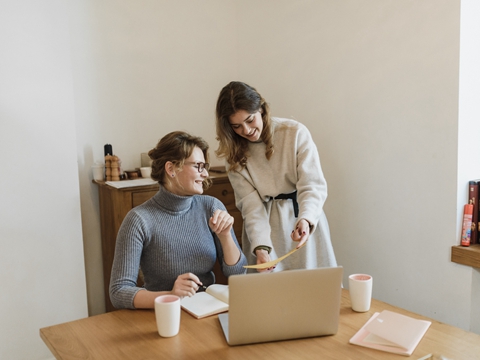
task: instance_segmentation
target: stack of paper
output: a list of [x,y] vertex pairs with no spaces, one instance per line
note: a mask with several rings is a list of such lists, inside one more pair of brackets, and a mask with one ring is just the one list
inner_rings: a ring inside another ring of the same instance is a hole
[[264,263],[253,265],[247,265],[243,266],[244,268],[257,269],[267,269],[274,266],[306,245],[306,241],[302,246],[293,249],[289,252],[281,257],[278,258],[274,260]]
[[393,353],[405,355],[411,355],[426,332],[431,324],[430,321],[416,319],[390,311],[385,310],[380,313],[375,313],[363,327],[350,339],[350,343],[353,344]]
[[105,184],[117,188],[123,188],[141,186],[152,185],[157,183],[158,182],[150,178],[141,178],[139,179],[130,180],[114,181],[106,181]]

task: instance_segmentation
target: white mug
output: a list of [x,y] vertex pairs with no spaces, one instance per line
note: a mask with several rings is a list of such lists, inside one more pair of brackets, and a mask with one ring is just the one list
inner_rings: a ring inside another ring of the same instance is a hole
[[152,169],[151,167],[141,167],[140,169],[142,177],[145,178],[149,178],[151,177],[151,173]]
[[180,312],[181,314],[180,297],[173,295],[161,295],[155,299],[155,313],[157,328],[159,335],[163,337],[172,337],[178,334],[180,326]]
[[370,308],[372,293],[372,285],[373,281],[372,276],[365,274],[353,274],[349,276],[349,290],[351,302],[351,306],[354,311],[359,312],[367,312]]
[[104,172],[105,166],[101,164],[93,164],[92,167],[93,179],[97,181],[103,181],[104,179]]

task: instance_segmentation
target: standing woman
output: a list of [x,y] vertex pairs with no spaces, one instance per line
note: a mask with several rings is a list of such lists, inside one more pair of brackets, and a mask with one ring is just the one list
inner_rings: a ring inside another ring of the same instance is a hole
[[[269,105],[254,88],[242,82],[231,82],[221,90],[216,107],[216,129],[219,146],[216,152],[217,156],[226,160],[229,178],[235,193],[236,203],[244,218],[244,227],[242,237],[242,247],[249,264],[261,264],[284,255],[294,248],[305,244],[304,248],[277,264],[276,271],[282,270],[336,266],[336,260],[331,242],[328,224],[323,208],[327,195],[327,186],[321,167],[317,149],[307,128],[297,121],[270,117]],[[258,271],[274,271],[273,267]]]
[[[162,138],[154,149],[150,150],[149,155],[152,160],[152,179],[157,180],[160,184],[158,193],[144,203],[132,209],[126,216],[118,232],[110,285],[110,297],[113,305],[117,308],[153,308],[155,297],[165,294],[173,294],[181,297],[193,295],[204,287],[213,284],[215,280],[213,269],[218,258],[224,276],[245,273],[246,258],[241,251],[232,228],[234,218],[229,215],[222,202],[212,196],[200,196],[210,183],[208,176],[208,145],[202,138],[193,136],[181,131],[176,131],[168,134]],[[137,287],[137,278],[140,267],[144,277],[144,287]]]

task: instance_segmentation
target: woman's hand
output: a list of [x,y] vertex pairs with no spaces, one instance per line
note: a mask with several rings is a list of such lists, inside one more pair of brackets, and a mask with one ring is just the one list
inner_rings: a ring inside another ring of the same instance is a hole
[[296,229],[292,231],[291,235],[291,239],[296,242],[300,242],[299,243],[296,248],[300,248],[308,239],[310,234],[310,224],[307,220],[303,219],[301,219],[298,223]]
[[186,274],[179,275],[176,280],[174,284],[173,288],[171,292],[174,295],[181,297],[189,296],[190,297],[194,295],[197,291],[203,284],[195,274],[189,273],[184,273]]
[[234,222],[234,218],[226,211],[220,210],[216,210],[212,216],[209,221],[209,225],[212,231],[216,233],[219,236],[225,235],[229,235]]
[[[259,249],[255,251],[255,252],[257,259],[257,264],[262,264],[271,261],[269,253],[265,250],[263,249]],[[257,269],[258,272],[272,272],[275,268],[275,266],[272,267],[264,269]]]
[[232,236],[231,230],[234,222],[234,218],[226,211],[222,210],[216,210],[212,216],[209,221],[209,226],[212,231],[217,235],[222,247],[223,253],[223,259],[226,265],[230,266],[236,264],[239,260],[241,256],[241,251],[238,247]]

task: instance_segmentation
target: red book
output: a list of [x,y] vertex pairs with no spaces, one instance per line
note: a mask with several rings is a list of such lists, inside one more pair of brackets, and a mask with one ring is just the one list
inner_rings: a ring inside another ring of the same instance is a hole
[[468,204],[473,204],[473,216],[472,221],[471,238],[470,243],[475,244],[479,243],[479,210],[480,212],[478,199],[479,193],[479,185],[480,181],[476,180],[471,180],[473,181],[469,181],[469,189]]

